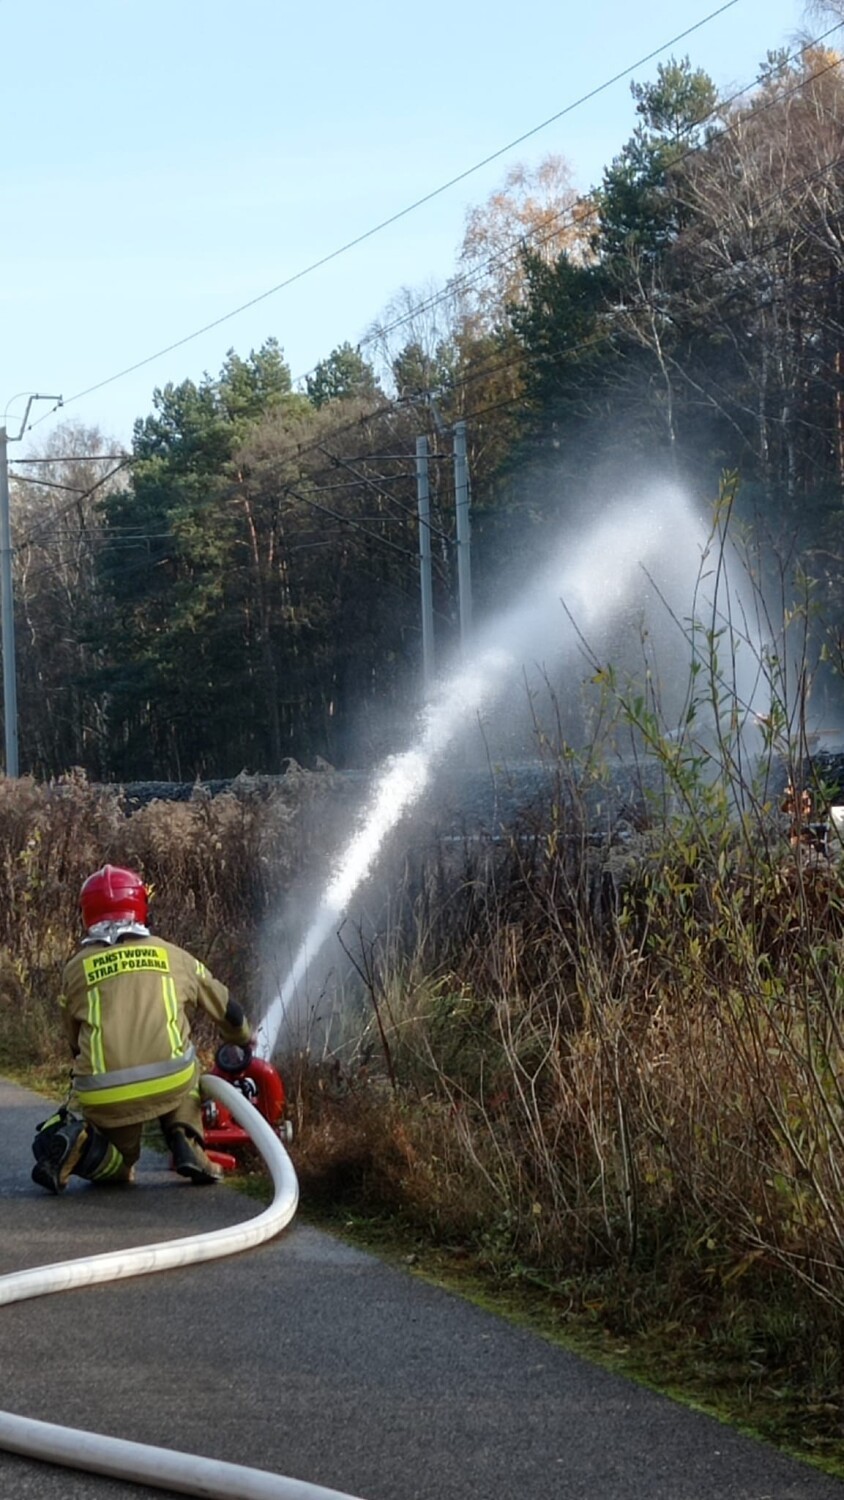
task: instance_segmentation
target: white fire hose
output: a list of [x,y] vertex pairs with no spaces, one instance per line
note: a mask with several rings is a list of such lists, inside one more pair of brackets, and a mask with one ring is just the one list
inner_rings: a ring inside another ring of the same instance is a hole
[[[223,1104],[248,1133],[272,1174],[274,1189],[273,1204],[256,1217],[227,1228],[157,1244],[101,1254],[0,1276],[0,1305],[52,1293],[220,1258],[255,1246],[277,1235],[293,1218],[298,1202],[298,1182],[291,1161],[275,1132],[251,1102],[223,1078],[206,1074],[201,1081],[202,1092]],[[55,1425],[0,1411],[0,1449],[60,1465],[211,1500],[356,1500],[341,1492],[260,1470]]]

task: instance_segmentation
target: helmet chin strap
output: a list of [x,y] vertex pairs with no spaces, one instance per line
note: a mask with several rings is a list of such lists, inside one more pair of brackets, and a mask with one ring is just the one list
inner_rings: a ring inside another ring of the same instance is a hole
[[150,930],[147,926],[129,919],[119,919],[115,920],[103,920],[92,925],[87,931],[85,936],[82,940],[82,946],[95,943],[104,943],[108,945],[113,945],[124,937],[150,937]]

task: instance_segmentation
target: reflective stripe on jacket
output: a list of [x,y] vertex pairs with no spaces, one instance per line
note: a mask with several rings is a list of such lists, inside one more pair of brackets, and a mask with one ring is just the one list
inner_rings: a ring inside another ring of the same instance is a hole
[[197,1054],[190,1043],[183,1053],[168,1061],[156,1064],[150,1063],[131,1068],[104,1071],[100,1074],[82,1075],[74,1072],[74,1089],[80,1104],[101,1105],[126,1102],[136,1098],[145,1098],[185,1086],[192,1082]]
[[227,989],[209,974],[204,965],[183,949],[156,937],[132,938],[111,945],[87,944],[65,967],[62,1002],[68,1036],[74,1053],[74,1092],[81,1107],[108,1108],[115,1125],[153,1116],[158,1099],[163,1104],[194,1085],[197,1069],[187,1008],[201,1004],[226,1040],[245,1043],[251,1031],[239,1007],[229,1000]]

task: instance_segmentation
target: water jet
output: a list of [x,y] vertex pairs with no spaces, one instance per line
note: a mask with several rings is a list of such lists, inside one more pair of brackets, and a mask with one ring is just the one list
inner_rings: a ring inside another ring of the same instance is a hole
[[[258,1046],[263,1056],[272,1057],[289,1007],[306,996],[309,974],[349,908],[350,901],[370,875],[387,838],[423,794],[447,755],[454,753],[481,716],[497,709],[509,723],[515,694],[548,675],[570,681],[619,648],[626,657],[646,643],[652,688],[657,674],[662,675],[661,700],[666,717],[684,710],[693,654],[697,611],[706,609],[706,634],[729,626],[733,605],[716,597],[725,584],[723,557],[712,571],[714,597],[706,596],[706,566],[712,534],[678,489],[664,485],[608,509],[575,537],[567,537],[527,594],[499,612],[479,629],[472,648],[446,673],[419,716],[412,746],[387,760],[373,777],[370,793],[347,845],[338,855],[288,971],[261,1024]],[[731,686],[749,715],[759,666],[748,660],[744,690]],[[747,629],[747,611],[740,609],[743,630]]]

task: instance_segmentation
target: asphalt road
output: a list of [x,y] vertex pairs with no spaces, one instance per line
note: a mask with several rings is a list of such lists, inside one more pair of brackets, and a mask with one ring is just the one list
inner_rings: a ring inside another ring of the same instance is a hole
[[[268,1469],[374,1500],[760,1500],[844,1500],[844,1486],[716,1423],[596,1367],[295,1220],[283,1235],[256,1250],[217,1262],[0,1307],[0,1407],[24,1415]],[[217,1228],[259,1212],[258,1205],[226,1188],[198,1190],[164,1170],[162,1157],[144,1156],[136,1187],[98,1191],[74,1180],[62,1198],[52,1198],[30,1183],[33,1126],[48,1112],[43,1100],[0,1079],[0,1273]],[[1,1500],[160,1500],[162,1492],[0,1454]]]

